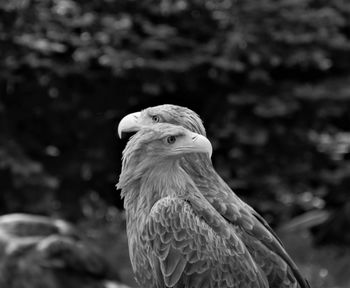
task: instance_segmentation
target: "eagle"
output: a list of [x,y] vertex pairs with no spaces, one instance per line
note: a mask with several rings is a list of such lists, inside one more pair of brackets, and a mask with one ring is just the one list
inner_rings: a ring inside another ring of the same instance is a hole
[[66,221],[59,219],[54,219],[49,217],[30,214],[14,213],[16,214],[7,214],[0,217],[0,287],[7,288],[77,288],[81,287],[88,288],[122,287],[115,281],[120,280],[118,275],[107,261],[104,254],[94,245],[81,237],[75,227]]
[[[292,287],[305,288],[310,288],[309,284],[286,251],[278,237],[262,216],[257,213],[253,208],[239,198],[219,175],[215,170],[208,155],[201,153],[192,153],[183,156],[180,160],[180,165],[188,174],[201,194],[216,212],[230,225],[239,230],[239,237],[249,252],[255,263],[264,274],[268,282],[268,287],[275,288],[288,288]],[[118,133],[120,137],[128,133],[137,131],[146,127],[151,127],[159,123],[168,123],[182,126],[191,131],[199,134],[205,136],[206,132],[202,121],[196,113],[188,108],[175,105],[167,104],[148,108],[139,112],[132,113],[124,117],[120,122],[118,128]]]
[[265,275],[261,269],[255,262],[241,238],[239,228],[232,225],[223,218],[220,214],[208,201],[199,190],[189,174],[181,166],[181,160],[184,155],[195,153],[203,153],[211,156],[212,147],[208,139],[202,135],[190,131],[180,126],[162,123],[141,129],[131,138],[123,152],[122,170],[117,187],[121,191],[126,212],[127,230],[130,258],[137,281],[141,287],[152,287],[156,288],[169,287],[197,288],[201,287],[242,288],[269,288]]

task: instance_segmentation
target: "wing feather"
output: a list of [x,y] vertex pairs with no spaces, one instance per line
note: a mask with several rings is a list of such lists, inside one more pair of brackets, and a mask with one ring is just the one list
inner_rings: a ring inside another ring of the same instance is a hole
[[[278,237],[262,216],[257,213],[254,209],[245,203],[236,195],[232,191],[226,183],[220,178],[219,182],[212,181],[210,187],[204,185],[200,185],[202,194],[214,208],[230,223],[241,228],[244,238],[244,242],[252,254],[254,259],[264,259],[266,263],[260,263],[270,282],[272,278],[274,283],[282,283],[286,278],[291,279],[285,282],[298,282],[301,288],[306,288],[310,287],[307,281],[301,274],[297,267],[285,250],[282,243]],[[280,284],[283,287],[293,287],[294,284],[289,286]],[[276,272],[279,276],[275,276]],[[259,256],[254,257],[254,254]]]
[[[224,219],[211,214],[211,210],[203,203],[204,208],[195,200],[186,201],[176,198],[167,197],[160,200],[153,206],[142,234],[142,240],[151,252],[150,261],[155,261],[154,267],[159,266],[161,275],[158,275],[159,286],[195,288],[200,287],[246,287],[263,288],[268,287],[266,278],[254,262],[232,227],[230,232],[227,228],[219,227],[226,224]],[[200,207],[199,211],[192,207]],[[219,233],[224,231],[223,236]]]

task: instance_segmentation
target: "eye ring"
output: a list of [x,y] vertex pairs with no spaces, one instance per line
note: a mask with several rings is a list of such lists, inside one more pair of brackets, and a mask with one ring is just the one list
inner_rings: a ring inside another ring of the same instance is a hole
[[176,142],[176,137],[174,136],[168,136],[166,139],[166,140],[168,144],[172,144]]
[[151,117],[153,122],[157,123],[160,122],[160,117],[158,115],[154,115]]

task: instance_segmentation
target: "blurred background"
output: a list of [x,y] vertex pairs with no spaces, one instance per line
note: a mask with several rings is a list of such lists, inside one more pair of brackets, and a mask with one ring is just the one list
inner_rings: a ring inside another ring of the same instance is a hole
[[316,288],[350,287],[349,265],[350,261],[350,86],[350,2],[345,0],[142,0],[1,0],[0,8],[0,213],[25,212],[63,218],[77,225],[102,247],[109,247],[109,254],[124,283],[135,286],[128,259],[122,204],[119,193],[115,188],[121,166],[121,152],[127,142],[117,139],[117,123],[128,113],[159,104],[171,103],[189,107],[201,116],[214,147],[213,162],[219,174],[226,180],[236,193],[256,209],[278,232],[292,256]]

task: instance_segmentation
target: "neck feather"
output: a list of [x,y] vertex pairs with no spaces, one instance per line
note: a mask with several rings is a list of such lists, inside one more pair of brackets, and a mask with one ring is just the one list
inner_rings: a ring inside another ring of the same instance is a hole
[[186,194],[190,188],[195,186],[191,178],[180,165],[179,161],[174,159],[166,159],[159,161],[149,161],[149,158],[147,162],[142,161],[135,166],[130,165],[123,168],[117,188],[123,189],[121,195],[124,199],[124,206],[127,210],[132,207],[137,203],[144,206],[145,211],[150,211],[154,203],[160,199],[167,196],[180,197],[186,197]]
[[213,193],[213,191],[219,190],[224,193],[236,197],[234,193],[228,185],[218,174],[215,170],[213,166],[210,158],[203,154],[197,153],[195,154],[189,154],[182,158],[180,163],[181,167],[185,170],[188,175],[190,175],[195,184],[195,186],[199,189],[201,193],[205,195]]

